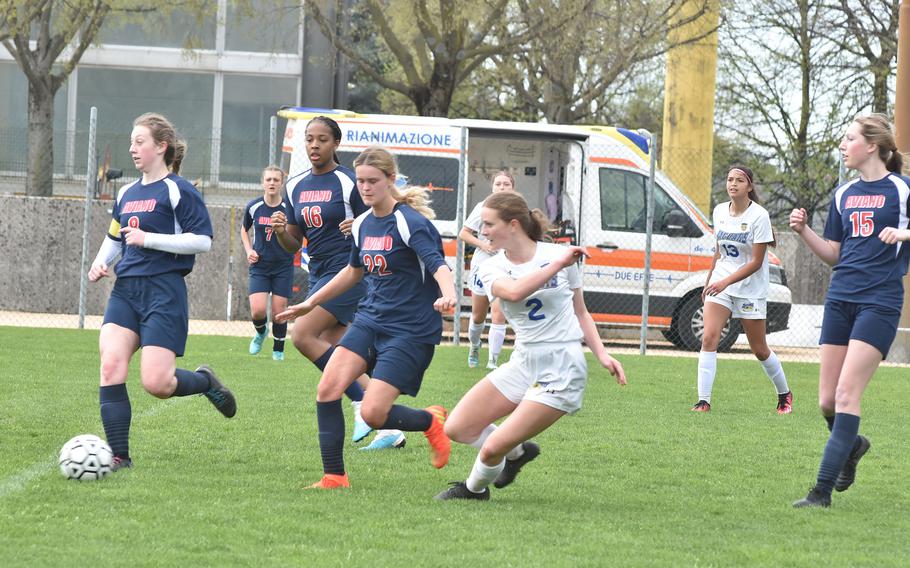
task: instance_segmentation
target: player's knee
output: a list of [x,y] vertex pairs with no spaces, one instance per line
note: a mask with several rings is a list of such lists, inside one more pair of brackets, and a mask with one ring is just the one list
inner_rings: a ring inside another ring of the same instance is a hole
[[361,416],[368,426],[374,429],[381,429],[388,417],[389,409],[381,406],[380,405],[370,404],[365,400],[361,407]]
[[444,430],[447,436],[453,441],[464,444],[469,444],[478,438],[480,434],[471,432],[456,420],[454,421],[449,418],[444,425]]
[[770,357],[771,353],[770,349],[765,344],[764,346],[751,347],[752,352],[759,361],[764,362]]
[[101,359],[100,375],[102,386],[114,384],[122,383],[126,377],[128,370],[128,361],[120,357],[109,355],[103,355]]
[[333,377],[333,376],[328,373],[324,374],[317,387],[317,401],[326,402],[340,399],[342,397],[344,390]]
[[495,439],[489,438],[483,445],[479,453],[480,460],[487,464],[496,463],[500,462],[508,452],[510,448],[503,448]]
[[850,389],[840,385],[839,384],[835,394],[835,408],[840,409],[854,406],[858,402],[856,394]]
[[719,343],[720,336],[719,332],[705,330],[704,334],[702,338],[702,351],[716,351]]
[[173,386],[172,381],[158,373],[146,372],[142,372],[142,383],[144,390],[156,398],[165,399],[173,395]]

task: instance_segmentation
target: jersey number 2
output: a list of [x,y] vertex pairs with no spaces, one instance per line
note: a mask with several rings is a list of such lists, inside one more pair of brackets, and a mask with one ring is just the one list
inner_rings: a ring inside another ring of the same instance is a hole
[[539,312],[543,306],[541,300],[534,298],[527,300],[525,305],[530,308],[528,315],[528,319],[533,321],[537,321],[545,319],[545,314]]
[[852,228],[851,237],[867,237],[873,234],[874,230],[874,225],[873,216],[874,212],[870,211],[855,211],[850,214],[849,218]]

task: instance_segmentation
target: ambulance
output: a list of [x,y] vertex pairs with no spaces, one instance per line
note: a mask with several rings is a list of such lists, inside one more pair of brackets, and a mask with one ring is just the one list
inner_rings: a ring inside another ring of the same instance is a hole
[[[285,107],[278,114],[287,120],[283,143],[283,165],[292,176],[310,167],[305,147],[305,126],[310,119],[323,114],[338,122],[343,135],[337,156],[349,168],[359,152],[372,145],[382,145],[396,154],[400,171],[411,185],[427,186],[432,192],[432,204],[450,267],[465,261],[455,239],[466,215],[490,193],[491,176],[502,169],[510,172],[531,208],[539,208],[551,219],[553,241],[585,246],[590,256],[583,265],[585,301],[597,325],[615,328],[640,327],[645,266],[646,202],[649,174],[649,139],[632,130],[603,126],[578,126],[426,117],[361,114],[343,110]],[[681,349],[699,350],[704,324],[700,294],[716,249],[711,222],[668,177],[658,171],[655,180],[648,328],[661,330],[664,336]],[[771,253],[767,327],[769,333],[787,329],[792,298],[780,260]],[[742,330],[735,319],[723,330],[719,350],[729,350]]]

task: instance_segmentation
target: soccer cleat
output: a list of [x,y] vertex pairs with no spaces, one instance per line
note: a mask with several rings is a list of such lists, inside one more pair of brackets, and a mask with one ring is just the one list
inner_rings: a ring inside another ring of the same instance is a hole
[[834,488],[839,492],[846,491],[855,481],[856,468],[859,461],[871,447],[871,443],[865,436],[857,435],[859,442],[852,450],[842,470],[836,479]]
[[540,446],[534,442],[526,441],[521,444],[525,452],[521,456],[514,460],[506,460],[505,466],[503,470],[495,480],[493,484],[496,488],[503,488],[513,483],[516,477],[524,465],[533,460],[540,454]]
[[324,474],[320,481],[306,487],[306,489],[322,489],[327,490],[345,488],[350,488],[350,483],[346,473],[341,475],[335,474]]
[[272,355],[272,359],[275,361],[284,361],[284,352],[278,351],[273,351]]
[[351,404],[354,411],[354,428],[352,434],[352,442],[358,442],[365,438],[373,429],[362,418],[360,409],[361,407],[361,401],[352,401]]
[[827,508],[831,506],[831,497],[830,493],[826,493],[816,488],[813,488],[806,497],[793,503],[793,507],[798,508],[818,507]]
[[111,472],[115,472],[121,469],[127,469],[132,467],[132,460],[129,458],[122,458],[118,456],[114,456],[112,460],[111,468]]
[[777,413],[782,415],[785,414],[790,414],[792,411],[792,403],[793,397],[792,392],[788,391],[787,393],[778,395]]
[[691,409],[692,411],[697,412],[709,412],[711,409],[711,404],[704,400],[699,400]]
[[476,368],[479,364],[479,357],[480,345],[474,345],[472,344],[469,351],[468,360],[468,368]]
[[204,374],[209,377],[210,385],[208,390],[203,393],[216,408],[220,412],[227,418],[233,417],[236,413],[237,408],[236,404],[236,400],[232,392],[221,383],[211,368],[206,365],[202,365],[196,369],[196,372]]
[[477,493],[470,491],[467,487],[465,482],[450,482],[450,487],[436,495],[433,499],[438,500],[466,499],[481,500],[490,500],[490,491],[488,487],[484,488],[483,492]]
[[360,449],[361,451],[370,450],[392,449],[403,448],[406,444],[406,439],[404,433],[398,430],[380,430],[369,445]]
[[440,469],[445,466],[448,462],[451,450],[451,444],[450,440],[444,431],[444,423],[447,417],[447,410],[441,406],[435,405],[424,409],[432,415],[432,420],[431,425],[424,433],[430,445],[431,453],[431,462],[434,468]]
[[264,333],[257,333],[252,339],[249,346],[249,353],[252,355],[256,355],[261,351],[263,343],[266,337],[267,333],[263,332]]

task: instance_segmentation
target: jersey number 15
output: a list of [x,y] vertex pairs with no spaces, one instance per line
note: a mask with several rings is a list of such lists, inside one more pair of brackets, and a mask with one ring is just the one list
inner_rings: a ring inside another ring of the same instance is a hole
[[874,233],[874,228],[873,211],[855,211],[850,214],[849,219],[852,227],[851,236],[854,237],[868,237]]

